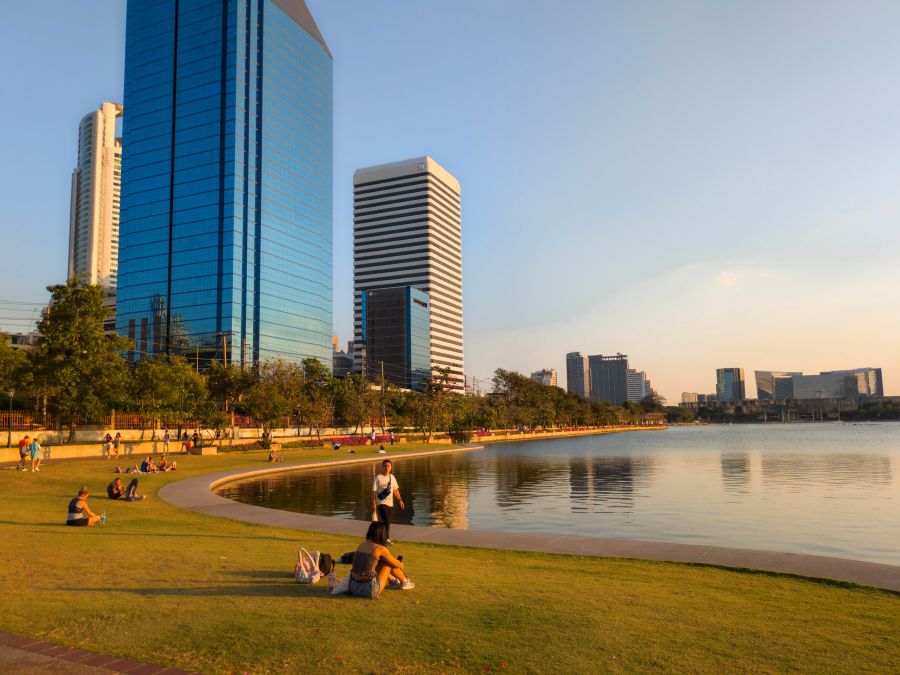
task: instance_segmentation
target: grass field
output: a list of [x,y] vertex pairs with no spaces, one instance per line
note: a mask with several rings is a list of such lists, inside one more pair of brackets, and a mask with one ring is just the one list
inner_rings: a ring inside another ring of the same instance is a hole
[[[295,584],[291,575],[297,544],[338,554],[354,549],[358,541],[348,538],[245,524],[185,511],[160,501],[155,493],[165,483],[201,473],[266,464],[264,451],[201,457],[178,457],[178,472],[141,478],[141,488],[150,498],[134,505],[106,500],[105,485],[113,478],[111,462],[91,459],[45,464],[37,475],[0,468],[0,629],[63,644],[197,671],[229,673],[297,672],[450,673],[456,672],[563,673],[612,672],[900,672],[900,596],[881,591],[772,575],[675,564],[548,555],[396,543],[394,553],[403,553],[417,588],[410,592],[386,591],[378,602],[329,595],[324,582],[311,588]],[[65,506],[81,484],[89,486],[93,511],[108,513],[106,528],[65,528]],[[334,457],[330,450],[285,450],[287,462]]]

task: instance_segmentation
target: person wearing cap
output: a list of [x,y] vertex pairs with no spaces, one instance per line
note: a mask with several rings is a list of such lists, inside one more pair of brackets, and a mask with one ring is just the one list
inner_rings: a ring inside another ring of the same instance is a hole
[[68,506],[68,511],[66,525],[71,526],[92,526],[100,521],[100,516],[93,513],[87,504],[87,500],[89,493],[87,487],[82,487],[75,498],[71,499]]

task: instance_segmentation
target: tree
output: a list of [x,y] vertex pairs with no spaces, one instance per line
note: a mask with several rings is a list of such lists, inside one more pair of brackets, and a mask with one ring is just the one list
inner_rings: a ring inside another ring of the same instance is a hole
[[307,402],[309,433],[311,437],[314,427],[318,438],[320,436],[322,427],[333,418],[334,410],[334,379],[330,370],[318,360],[314,358],[306,358],[302,363],[304,382],[304,391]]
[[362,374],[352,374],[335,383],[334,411],[335,417],[347,426],[354,426],[354,433],[358,433],[367,419],[372,419],[376,412],[377,400],[370,384]]
[[218,361],[213,361],[206,372],[207,387],[211,399],[222,403],[226,412],[233,414],[242,397],[256,381],[255,373],[232,363],[226,366]]
[[28,370],[28,362],[24,352],[12,347],[6,334],[0,333],[0,392],[7,392],[11,390],[21,391],[25,388],[30,377]]
[[128,340],[118,335],[105,335],[103,325],[104,321],[110,314],[110,308],[103,304],[103,289],[99,286],[87,285],[72,279],[65,284],[47,287],[51,294],[50,308],[38,326],[41,337],[31,355],[35,383],[49,398],[49,408],[58,414],[61,422],[69,427],[69,440],[74,440],[77,423],[88,421],[99,422],[104,415],[123,402],[127,383],[127,367],[121,354],[130,344]]
[[142,415],[142,439],[144,434],[145,421],[148,417],[151,421],[151,438],[156,438],[156,429],[163,418],[177,414],[180,422],[186,413],[191,417],[201,407],[207,396],[205,379],[196,373],[184,357],[160,355],[150,358],[142,359],[134,368],[131,379],[131,394],[134,405]]
[[249,388],[244,397],[243,404],[249,413],[262,428],[264,433],[270,431],[281,417],[289,413],[289,407],[283,396],[277,380],[271,377],[262,376]]
[[422,433],[424,442],[429,443],[434,430],[445,427],[449,420],[448,400],[449,368],[434,368],[434,376],[423,381],[424,391],[414,400],[413,409],[413,417],[414,425],[418,431]]

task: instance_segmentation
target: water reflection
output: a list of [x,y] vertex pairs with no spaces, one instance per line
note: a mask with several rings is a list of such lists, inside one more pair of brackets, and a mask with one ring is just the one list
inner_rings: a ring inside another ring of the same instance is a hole
[[751,483],[750,456],[745,453],[722,453],[720,458],[722,479],[725,489],[729,492],[745,494],[749,492]]
[[613,456],[615,457],[573,458],[569,464],[569,494],[570,508],[573,513],[585,512],[594,513],[604,512],[610,509],[629,511],[633,508],[635,488],[648,484],[653,471],[653,460],[648,457],[641,457]]

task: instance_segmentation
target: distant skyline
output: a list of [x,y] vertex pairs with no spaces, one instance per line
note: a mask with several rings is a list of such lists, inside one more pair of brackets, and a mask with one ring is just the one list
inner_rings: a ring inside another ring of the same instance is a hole
[[[334,329],[343,344],[352,336],[352,173],[358,168],[428,153],[455,175],[461,184],[467,374],[484,380],[497,366],[527,373],[546,367],[564,374],[566,352],[628,354],[631,366],[647,371],[655,387],[674,404],[683,391],[713,392],[716,367],[744,367],[748,392],[755,391],[754,370],[824,371],[870,366],[883,368],[887,395],[900,393],[900,297],[897,271],[900,267],[900,96],[895,79],[900,67],[900,5],[892,2],[684,3],[496,0],[492,2],[427,3],[404,1],[307,0],[335,56]],[[17,65],[3,81],[7,104],[0,112],[5,160],[0,168],[0,222],[4,231],[2,301],[46,302],[45,285],[64,281],[68,242],[70,177],[76,161],[78,122],[101,102],[122,100],[125,1],[47,2],[0,5],[0,58]],[[20,330],[34,310],[0,303],[0,328]]]

